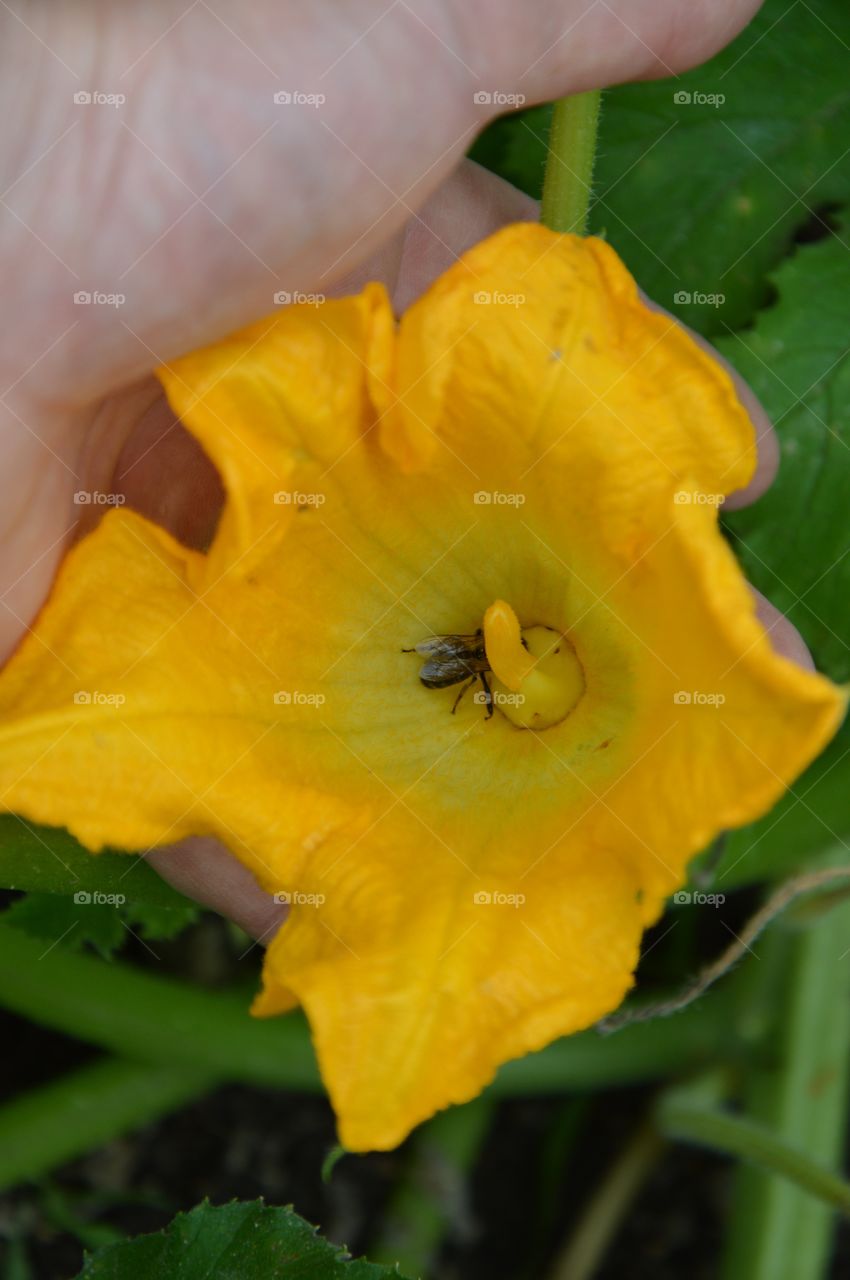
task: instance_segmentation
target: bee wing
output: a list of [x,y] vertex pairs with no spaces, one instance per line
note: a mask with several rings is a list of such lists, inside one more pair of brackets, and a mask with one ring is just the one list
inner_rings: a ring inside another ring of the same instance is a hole
[[468,659],[461,656],[445,659],[439,658],[430,660],[424,663],[419,674],[420,681],[427,686],[439,688],[450,686],[470,677],[475,672]]
[[440,658],[447,660],[468,654],[470,650],[479,646],[481,642],[479,637],[475,635],[436,635],[427,638],[414,646],[414,651],[424,657]]

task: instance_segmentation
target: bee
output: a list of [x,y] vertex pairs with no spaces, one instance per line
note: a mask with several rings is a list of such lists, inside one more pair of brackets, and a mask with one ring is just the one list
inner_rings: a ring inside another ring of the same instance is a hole
[[486,654],[483,632],[480,628],[472,635],[438,635],[429,637],[412,648],[401,650],[406,653],[417,653],[426,659],[420,671],[419,678],[425,687],[431,689],[448,687],[464,682],[452,705],[452,715],[456,712],[458,706],[465,693],[480,679],[484,691],[488,720],[493,714],[493,698],[486,675],[491,669]]

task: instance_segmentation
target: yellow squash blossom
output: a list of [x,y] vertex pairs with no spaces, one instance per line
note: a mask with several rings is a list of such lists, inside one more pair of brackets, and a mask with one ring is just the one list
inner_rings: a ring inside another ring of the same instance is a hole
[[[219,468],[228,498],[210,553],[192,551],[130,509],[115,509],[69,553],[37,623],[0,678],[0,792],[5,806],[40,822],[67,825],[86,846],[138,850],[198,833],[218,836],[270,892],[291,894],[292,914],[269,947],[255,1013],[270,1016],[303,1004],[347,1148],[390,1148],[437,1108],[475,1096],[501,1063],[589,1025],[616,1007],[632,983],[641,933],[684,877],[688,859],[720,831],[762,815],[833,734],[845,705],[838,689],[773,652],[739,568],[717,526],[717,503],[753,476],[754,432],[728,377],[674,322],[644,306],[627,271],[607,245],[524,225],[506,229],[464,255],[396,325],[384,288],[372,284],[357,297],[289,308],[160,371],[171,404]],[[464,673],[476,680],[454,709]]]

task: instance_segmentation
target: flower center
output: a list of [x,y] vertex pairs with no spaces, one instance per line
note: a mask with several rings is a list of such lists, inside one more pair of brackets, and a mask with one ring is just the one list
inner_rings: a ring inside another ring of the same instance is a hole
[[484,636],[486,656],[491,669],[491,686],[495,706],[516,726],[522,728],[545,729],[562,721],[575,707],[585,690],[584,672],[574,649],[565,636],[549,627],[538,625],[521,630],[518,618],[509,604],[498,599],[487,610],[484,617]]

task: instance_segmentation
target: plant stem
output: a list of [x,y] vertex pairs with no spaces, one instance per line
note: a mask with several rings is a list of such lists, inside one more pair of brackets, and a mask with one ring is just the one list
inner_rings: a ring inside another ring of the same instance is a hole
[[58,1165],[76,1157],[160,1115],[207,1091],[216,1082],[209,1074],[197,1069],[137,1064],[114,1058],[90,1064],[53,1082],[18,1097],[0,1108],[0,1191],[24,1180],[40,1177]]
[[434,1259],[442,1239],[453,1226],[460,1235],[469,1227],[471,1208],[466,1204],[468,1175],[475,1162],[487,1133],[494,1109],[493,1099],[480,1096],[473,1101],[440,1113],[416,1133],[402,1180],[391,1198],[384,1220],[379,1241],[368,1253],[372,1261],[389,1265],[397,1264],[401,1273],[413,1277],[433,1274]]
[[[666,1137],[694,1143],[728,1155],[739,1156],[775,1174],[779,1174],[850,1217],[850,1184],[800,1151],[790,1147],[763,1125],[722,1110],[684,1102],[669,1097],[661,1103],[658,1114],[661,1131]],[[799,1277],[799,1271],[781,1273]]]
[[205,991],[117,963],[106,963],[93,957],[64,951],[60,945],[46,950],[43,942],[0,922],[0,1004],[35,1021],[135,1060],[204,1070],[228,1079],[316,1092],[321,1087],[315,1060],[302,1016],[289,1016],[266,1021],[251,1018],[248,1011],[249,991]]
[[850,932],[850,904],[842,903],[803,931],[775,930],[760,943],[761,969],[772,968],[775,974],[773,1008],[779,1011],[763,1063],[748,1073],[747,1108],[752,1118],[768,1129],[772,1138],[812,1161],[824,1182],[808,1186],[820,1200],[787,1181],[755,1168],[741,1168],[736,1175],[733,1216],[723,1272],[724,1280],[821,1280],[827,1273],[835,1220],[828,1204],[837,1204],[846,1191],[840,1191],[835,1176],[826,1171],[837,1168],[843,1153],[850,1060],[850,960],[847,949]]
[[[118,963],[107,964],[90,956],[67,953],[59,945],[45,951],[44,943],[0,922],[0,1004],[23,1016],[135,1060],[206,1070],[221,1078],[304,1091],[320,1091],[321,1085],[305,1021],[299,1013],[267,1020],[254,1020],[248,1014],[249,991],[204,991]],[[730,1011],[730,991],[724,988],[678,1016],[655,1024],[635,1025],[607,1039],[592,1030],[563,1040],[502,1068],[490,1091],[498,1097],[589,1089],[666,1077],[713,1059],[737,1057],[741,1047]]]
[[663,1152],[665,1144],[652,1124],[644,1123],[631,1138],[591,1199],[565,1249],[556,1259],[548,1280],[592,1280],[601,1264],[605,1253],[635,1198]]
[[545,226],[559,232],[569,232],[580,235],[585,234],[591,193],[601,93],[594,90],[557,101],[554,105],[541,204],[541,220]]
[[[746,952],[752,952],[752,945],[775,919],[800,898],[826,889],[840,887],[846,897],[850,880],[850,867],[844,865],[805,873],[785,881],[774,891],[720,955],[708,964],[673,997],[622,1011],[605,1018],[598,1026],[606,1033],[616,1031],[633,1022],[654,1020],[682,1010],[704,995],[709,988],[738,964]],[[824,907],[822,902],[814,905],[822,915]]]

